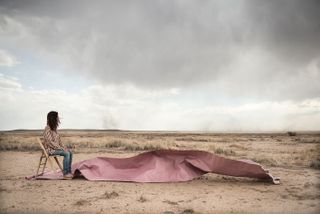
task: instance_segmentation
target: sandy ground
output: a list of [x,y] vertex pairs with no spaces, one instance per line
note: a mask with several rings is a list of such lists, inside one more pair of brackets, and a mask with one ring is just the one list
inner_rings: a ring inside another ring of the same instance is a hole
[[[108,181],[98,182],[88,181],[84,179],[64,180],[51,181],[47,180],[26,180],[24,177],[35,173],[40,155],[39,151],[22,152],[16,151],[1,151],[0,156],[0,213],[168,213],[292,213],[320,213],[320,171],[302,164],[288,165],[280,161],[280,158],[274,157],[278,162],[277,166],[268,166],[272,174],[281,178],[281,185],[275,185],[251,179],[230,177],[213,174],[208,174],[190,182],[170,183],[147,183],[113,182]],[[143,151],[128,151],[112,148],[107,150],[94,152],[75,152],[74,162],[98,156],[127,157],[134,155]],[[283,144],[289,150],[297,151],[301,144],[289,145]],[[281,150],[282,146],[274,141],[274,152]],[[304,144],[303,147],[314,148],[314,144]],[[240,151],[236,151],[238,156],[232,158],[242,157]],[[248,154],[256,150],[246,150]]]

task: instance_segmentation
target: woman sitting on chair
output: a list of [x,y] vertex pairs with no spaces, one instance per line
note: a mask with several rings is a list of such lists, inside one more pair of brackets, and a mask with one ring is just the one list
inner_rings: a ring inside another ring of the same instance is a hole
[[44,130],[43,134],[44,140],[44,144],[50,155],[59,155],[64,157],[63,164],[63,175],[65,179],[72,179],[73,177],[72,172],[71,174],[72,155],[72,151],[65,146],[61,141],[60,136],[57,131],[57,129],[60,123],[60,118],[59,120],[58,112],[54,111],[50,111],[47,115],[47,124]]

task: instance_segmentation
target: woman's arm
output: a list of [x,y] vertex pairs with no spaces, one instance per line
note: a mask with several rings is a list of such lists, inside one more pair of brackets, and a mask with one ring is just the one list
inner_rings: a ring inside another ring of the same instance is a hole
[[58,135],[57,138],[58,144],[66,151],[69,149],[63,144],[61,140],[60,135]]
[[60,145],[59,140],[56,140],[59,138],[54,138],[51,130],[49,129],[51,128],[46,128],[44,131],[43,135],[44,137],[44,141],[47,147],[48,147],[55,150],[59,149],[63,149],[64,151],[64,147]]

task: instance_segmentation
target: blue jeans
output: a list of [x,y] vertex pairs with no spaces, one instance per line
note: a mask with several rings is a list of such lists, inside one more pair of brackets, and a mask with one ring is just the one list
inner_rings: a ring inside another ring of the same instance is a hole
[[70,151],[58,150],[54,150],[52,153],[52,155],[59,155],[64,157],[63,162],[63,173],[64,175],[70,173],[71,173],[72,156],[72,152]]

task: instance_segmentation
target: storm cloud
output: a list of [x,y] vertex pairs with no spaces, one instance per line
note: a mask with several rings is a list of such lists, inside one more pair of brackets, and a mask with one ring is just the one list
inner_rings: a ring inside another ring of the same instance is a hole
[[42,59],[63,65],[67,70],[99,81],[106,84],[122,84],[129,83],[145,89],[190,88],[206,85],[208,91],[219,91],[230,96],[262,97],[266,100],[300,100],[319,97],[320,91],[320,2],[316,0],[281,0],[257,1],[251,0],[233,1],[229,0],[217,1],[97,1],[50,1],[34,0],[28,1],[2,0],[0,4],[0,30],[1,45],[6,45],[41,55]]

